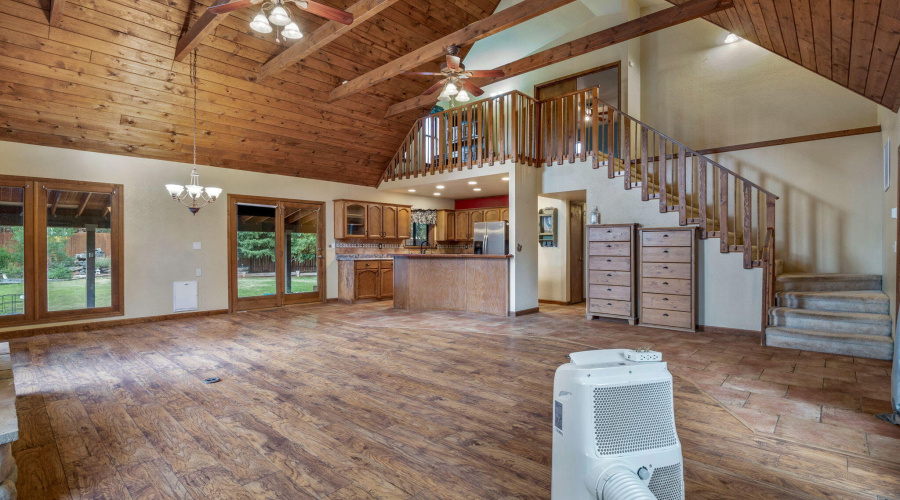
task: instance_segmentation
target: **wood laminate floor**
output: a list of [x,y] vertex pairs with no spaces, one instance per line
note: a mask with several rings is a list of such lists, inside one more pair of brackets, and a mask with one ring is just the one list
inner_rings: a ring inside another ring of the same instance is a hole
[[[543,313],[515,318],[498,318],[465,313],[414,313],[393,310],[384,302],[351,306],[326,304],[24,338],[10,341],[16,381],[21,439],[13,447],[19,466],[19,493],[22,500],[67,498],[154,499],[476,499],[549,498],[552,374],[570,352],[592,348],[652,346],[662,351],[675,375],[676,424],[684,446],[687,499],[836,498],[874,500],[877,494],[900,499],[900,450],[887,427],[878,429],[867,410],[883,407],[881,379],[889,374],[885,363],[758,346],[755,337],[717,334],[687,334],[583,319],[583,307],[542,306]],[[761,378],[765,371],[781,368],[784,394]],[[856,396],[856,406],[842,394],[867,386],[872,390]],[[800,400],[788,397],[791,387],[807,388]],[[825,423],[826,413],[843,418],[842,425]],[[221,376],[222,382],[205,386],[203,378]],[[809,401],[831,397],[832,405]],[[817,376],[823,387],[812,393]]]

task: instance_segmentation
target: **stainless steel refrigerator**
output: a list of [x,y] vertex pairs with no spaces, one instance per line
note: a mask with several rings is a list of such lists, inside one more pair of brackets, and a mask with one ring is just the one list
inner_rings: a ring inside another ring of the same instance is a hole
[[508,223],[504,221],[496,222],[478,222],[474,224],[474,254],[499,255],[507,255],[509,250],[508,241]]

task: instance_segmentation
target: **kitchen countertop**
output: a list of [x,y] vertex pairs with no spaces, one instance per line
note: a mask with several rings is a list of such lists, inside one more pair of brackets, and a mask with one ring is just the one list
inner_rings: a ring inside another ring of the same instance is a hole
[[508,259],[512,258],[512,255],[495,255],[473,254],[399,254],[392,256],[395,258],[410,258],[414,259],[427,258],[458,258],[481,259]]

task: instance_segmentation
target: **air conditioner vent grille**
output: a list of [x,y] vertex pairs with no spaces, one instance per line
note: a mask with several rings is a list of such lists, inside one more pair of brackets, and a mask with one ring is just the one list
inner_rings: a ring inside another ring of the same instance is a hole
[[648,487],[658,500],[683,500],[683,484],[682,463],[677,463],[672,465],[656,468],[650,480]]
[[594,402],[594,419],[596,446],[597,453],[602,456],[615,455],[662,448],[675,445],[677,441],[671,405],[673,400],[671,380],[644,384],[593,388]]

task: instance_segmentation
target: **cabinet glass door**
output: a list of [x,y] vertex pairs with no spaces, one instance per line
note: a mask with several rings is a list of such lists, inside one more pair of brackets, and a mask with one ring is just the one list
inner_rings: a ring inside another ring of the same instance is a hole
[[346,236],[351,237],[366,237],[366,206],[359,204],[351,204],[346,205],[345,218],[345,222],[346,226],[345,231]]

